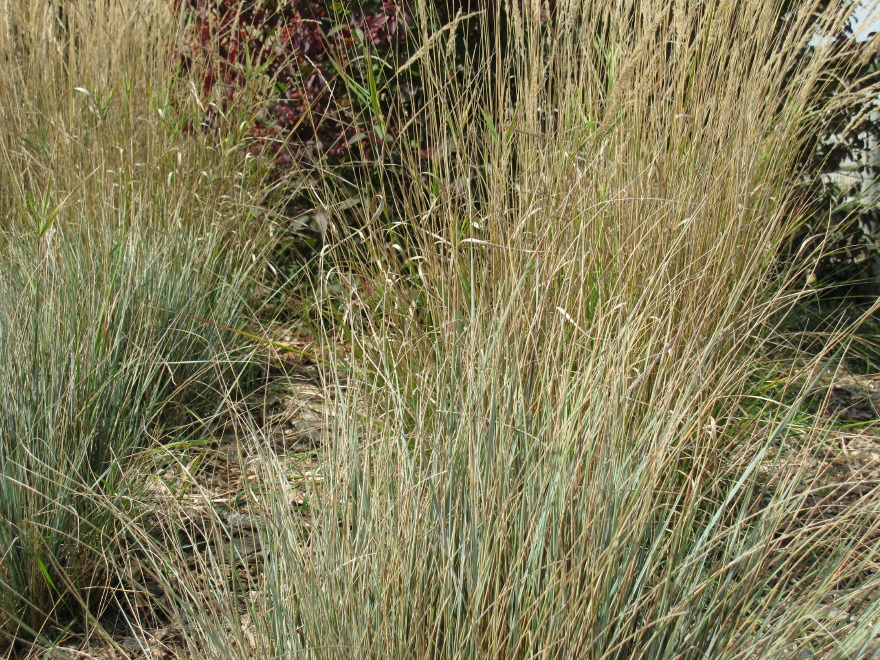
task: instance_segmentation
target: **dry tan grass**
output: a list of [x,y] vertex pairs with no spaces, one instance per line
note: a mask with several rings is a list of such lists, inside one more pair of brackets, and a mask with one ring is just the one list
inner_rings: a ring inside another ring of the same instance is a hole
[[233,325],[246,310],[253,264],[266,248],[268,224],[255,216],[266,194],[261,172],[245,161],[237,126],[249,109],[229,109],[229,124],[213,135],[197,130],[202,100],[191,95],[187,78],[178,75],[171,55],[180,27],[168,3],[158,0],[92,2],[4,0],[0,5],[0,277],[0,388],[4,389],[0,418],[0,654],[11,657],[36,640],[42,644],[64,639],[66,627],[86,635],[101,633],[96,621],[112,599],[121,526],[106,501],[119,507],[140,486],[126,477],[133,456],[159,424],[181,425],[215,406],[215,388],[233,380],[249,353],[231,345],[232,334],[199,319]]
[[[179,655],[196,657],[695,658],[866,657],[879,652],[878,489],[860,477],[860,497],[823,510],[808,461],[827,438],[826,428],[801,411],[802,396],[818,378],[818,359],[791,379],[767,374],[762,352],[785,312],[797,301],[810,254],[782,264],[777,256],[810,210],[795,187],[798,150],[823,126],[815,106],[830,73],[845,74],[846,64],[830,42],[805,59],[801,50],[820,29],[836,30],[849,12],[802,1],[780,21],[781,2],[559,0],[551,16],[535,2],[508,3],[502,30],[490,31],[491,6],[439,32],[429,2],[413,4],[422,47],[416,49],[427,105],[407,136],[430,146],[428,157],[384,169],[378,189],[364,181],[362,230],[348,236],[334,217],[317,293],[342,308],[326,329],[352,344],[345,360],[329,349],[330,440],[322,477],[312,488],[249,427],[259,467],[237,482],[260,522],[251,537],[261,559],[255,571],[240,570],[252,553],[205,489],[186,488],[191,501],[168,503],[159,529],[109,500],[132,554],[115,565],[131,609],[133,630],[160,616],[186,632]],[[65,112],[94,117],[107,90],[98,84],[64,96]],[[484,25],[460,69],[450,68],[458,42],[470,21]],[[857,113],[879,89],[834,99]],[[196,526],[185,514],[195,500],[203,509]],[[829,351],[848,338],[846,329],[831,338]],[[312,497],[304,515],[300,492]],[[37,181],[37,164],[23,180]]]

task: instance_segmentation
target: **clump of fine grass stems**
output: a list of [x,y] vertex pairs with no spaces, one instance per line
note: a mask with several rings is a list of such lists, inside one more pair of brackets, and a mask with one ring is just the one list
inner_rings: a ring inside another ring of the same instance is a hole
[[[363,188],[365,223],[353,236],[338,229],[315,294],[325,297],[328,282],[349,284],[343,312],[327,332],[348,337],[352,352],[328,371],[348,374],[347,387],[338,386],[324,481],[311,492],[309,527],[303,525],[283,461],[266,448],[251,498],[263,517],[261,576],[237,579],[235,551],[192,555],[176,532],[160,538],[138,525],[122,490],[137,467],[123,462],[160,402],[213,391],[228,399],[223,368],[201,368],[225,345],[216,325],[190,324],[201,312],[230,327],[242,304],[236,290],[246,276],[241,223],[254,203],[229,144],[218,150],[159,121],[174,108],[151,88],[148,63],[172,32],[157,3],[143,2],[138,13],[115,3],[68,3],[60,42],[39,41],[57,27],[58,14],[22,1],[2,26],[28,53],[3,51],[4,62],[28,62],[2,90],[5,231],[0,275],[10,307],[0,307],[4,346],[21,363],[2,368],[16,429],[2,430],[4,505],[3,524],[15,542],[0,558],[4,634],[13,638],[53,620],[107,586],[106,574],[149,573],[165,592],[153,605],[185,626],[185,643],[194,657],[525,657],[626,658],[866,657],[876,652],[880,618],[876,569],[878,494],[875,483],[859,483],[860,499],[839,504],[815,501],[805,465],[826,432],[796,410],[769,399],[763,350],[793,303],[814,255],[778,258],[810,208],[796,188],[798,151],[822,125],[817,102],[829,73],[846,76],[836,45],[815,35],[836,32],[854,7],[820,9],[820,2],[641,2],[557,1],[552,12],[533,3],[488,3],[444,28],[434,22],[431,3],[415,2],[415,59],[398,65],[403,77],[418,63],[427,106],[405,137],[428,146],[426,159],[384,169],[383,189]],[[122,522],[140,551],[111,566],[97,557]],[[858,114],[880,89],[861,86],[863,93],[834,98]],[[70,40],[96,24],[113,26],[118,39]],[[218,515],[212,534],[230,548],[229,530]],[[814,360],[802,380],[807,392],[822,361]],[[332,180],[321,203],[332,210]]]
[[[325,251],[329,278],[350,283],[346,313],[330,330],[346,331],[353,350],[338,367],[349,375],[346,389],[339,388],[325,478],[309,507],[316,518],[305,539],[284,471],[271,454],[259,503],[271,513],[263,575],[258,590],[192,595],[201,577],[181,571],[165,582],[179,597],[172,609],[188,621],[192,652],[224,657],[646,658],[865,657],[876,652],[880,621],[876,566],[878,497],[877,484],[863,483],[859,500],[834,506],[813,499],[806,461],[826,437],[820,423],[792,425],[799,409],[769,399],[763,353],[784,313],[796,302],[812,255],[778,258],[811,208],[796,189],[799,150],[822,125],[817,101],[829,74],[847,74],[836,45],[816,35],[835,33],[855,8],[810,3],[577,1],[492,4],[442,30],[432,20],[430,3],[416,2],[417,57],[427,102],[416,139],[431,146],[427,161],[385,170],[386,188],[365,191],[365,228]],[[859,112],[869,107],[877,86],[832,100]],[[808,390],[822,363],[815,359],[800,380]],[[455,48],[465,31],[482,40]],[[454,53],[469,53],[451,77]],[[382,226],[378,199],[394,220]]]
[[266,249],[268,224],[259,211],[267,193],[262,171],[245,161],[238,124],[247,108],[227,108],[220,131],[210,135],[198,128],[206,102],[176,69],[171,46],[182,28],[169,3],[150,0],[131,2],[15,1],[0,7],[0,203],[0,415],[0,652],[15,652],[20,640],[53,640],[60,630],[90,630],[108,601],[119,544],[120,522],[108,502],[136,516],[127,503],[137,496],[138,485],[130,479],[134,455],[168,424],[184,424],[212,412],[217,403],[216,388],[239,377],[252,351],[236,348],[232,336],[218,326],[238,326],[247,307],[253,265]]

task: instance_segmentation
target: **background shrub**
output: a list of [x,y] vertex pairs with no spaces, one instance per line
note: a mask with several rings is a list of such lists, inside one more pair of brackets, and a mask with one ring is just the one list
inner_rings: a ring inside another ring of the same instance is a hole
[[[396,0],[369,0],[362,2],[303,0],[260,0],[245,3],[231,0],[178,0],[177,6],[190,21],[190,37],[179,52],[185,68],[197,70],[203,92],[221,105],[233,100],[242,87],[248,70],[260,69],[273,81],[264,109],[254,120],[251,131],[257,153],[271,152],[279,165],[290,164],[293,160],[311,162],[328,158],[336,163],[371,158],[377,148],[392,141],[396,126],[384,123],[390,104],[409,102],[410,91],[404,84],[385,89],[395,71],[393,53],[407,36],[411,18]],[[209,113],[205,120],[210,126],[214,120]]]
[[[798,247],[831,229],[831,235],[823,255],[818,258],[810,277],[811,283],[830,287],[829,294],[838,298],[843,291],[856,297],[880,293],[880,246],[877,241],[880,224],[876,187],[878,155],[875,151],[880,143],[880,98],[877,93],[879,56],[864,32],[871,26],[862,25],[857,33],[854,20],[842,24],[836,32],[826,37],[837,45],[841,54],[828,66],[827,76],[828,84],[814,111],[822,118],[823,130],[815,134],[803,147],[796,172],[803,189],[802,201],[808,199],[815,209],[813,217],[804,227],[796,242]],[[832,105],[834,97],[842,94],[861,95],[860,102],[844,109]],[[804,48],[804,58],[814,57],[814,45]]]

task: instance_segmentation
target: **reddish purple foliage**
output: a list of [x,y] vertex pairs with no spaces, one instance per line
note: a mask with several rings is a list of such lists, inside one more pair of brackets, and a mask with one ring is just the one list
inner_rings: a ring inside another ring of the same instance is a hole
[[[312,160],[326,155],[337,161],[368,158],[378,142],[389,138],[363,120],[364,105],[345,78],[366,87],[362,56],[367,49],[377,63],[405,40],[410,19],[397,0],[356,2],[305,0],[175,0],[176,7],[192,18],[192,36],[181,55],[184,66],[200,68],[202,91],[223,105],[233,99],[242,89],[245,67],[264,67],[276,82],[275,97],[251,128],[255,153],[274,153],[276,165],[285,165],[295,158]],[[217,117],[205,117],[205,123],[210,127]],[[376,73],[379,77],[388,73],[381,68]],[[385,133],[393,133],[393,128],[385,127]]]

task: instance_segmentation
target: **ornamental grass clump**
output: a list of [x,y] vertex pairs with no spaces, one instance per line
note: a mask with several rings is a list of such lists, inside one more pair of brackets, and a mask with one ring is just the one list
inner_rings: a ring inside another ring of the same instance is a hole
[[232,336],[217,325],[236,326],[247,303],[247,281],[266,244],[267,224],[256,213],[265,198],[260,171],[246,161],[238,141],[236,110],[227,108],[227,124],[212,133],[198,131],[199,102],[186,96],[187,80],[175,77],[170,47],[180,31],[171,7],[162,1],[34,3],[22,0],[0,6],[0,189],[0,416],[0,653],[23,641],[54,639],[61,630],[90,631],[106,605],[120,538],[119,520],[108,510],[108,501],[136,516],[131,504],[139,486],[128,478],[134,453],[162,433],[162,426],[187,424],[216,407],[215,388],[244,367],[249,353],[235,348]]
[[[330,430],[324,467],[301,475],[265,444],[263,431],[238,418],[251,470],[236,501],[254,536],[256,562],[247,559],[230,517],[208,510],[197,530],[156,537],[110,496],[103,501],[118,521],[125,522],[137,551],[117,566],[119,576],[147,574],[163,594],[153,606],[182,629],[189,656],[230,658],[714,658],[871,657],[880,653],[880,578],[877,574],[880,498],[876,482],[855,474],[830,482],[813,467],[831,432],[799,407],[847,331],[831,333],[825,353],[798,371],[766,362],[785,314],[804,295],[799,286],[824,247],[822,235],[791,251],[791,239],[815,209],[800,187],[801,150],[822,132],[825,113],[869,113],[880,88],[868,78],[824,102],[827,85],[848,79],[853,63],[834,39],[856,7],[819,2],[587,0],[502,3],[476,0],[441,26],[430,2],[413,3],[413,55],[395,71],[398,78],[419,74],[427,105],[410,121],[398,121],[414,154],[404,168],[378,161],[381,177],[364,177],[354,204],[350,185],[332,195],[336,179],[327,176],[319,206],[330,216],[316,308],[336,311],[324,339],[346,339],[325,352],[333,399],[325,420]],[[364,213],[358,231],[347,236],[336,210]],[[119,600],[149,598],[139,587]]]
[[[432,146],[408,171],[386,169],[387,188],[366,191],[364,229],[325,250],[327,290],[350,284],[333,332],[350,340],[346,387],[338,387],[325,479],[312,495],[306,540],[281,467],[269,475],[259,503],[273,506],[262,585],[236,602],[247,609],[247,627],[224,593],[180,607],[193,626],[188,641],[204,655],[228,657],[398,658],[700,658],[867,657],[879,651],[878,491],[873,481],[841,484],[856,500],[822,500],[806,467],[827,436],[818,422],[803,423],[796,396],[815,382],[819,361],[787,386],[788,406],[770,396],[764,352],[786,310],[797,301],[806,266],[821,236],[788,262],[778,258],[811,208],[797,187],[799,151],[822,126],[821,95],[830,78],[846,79],[848,63],[825,34],[837,33],[855,8],[760,0],[734,3],[571,0],[552,3],[480,3],[441,31],[426,2],[413,11],[422,41],[414,51],[426,92],[425,133],[412,139]],[[857,96],[841,92],[830,103],[849,105],[854,115],[869,107],[878,89],[867,84]]]
[[57,229],[48,241],[20,235],[9,243],[0,258],[0,374],[5,394],[0,405],[0,544],[4,549],[0,566],[0,592],[5,634],[22,627],[31,634],[53,617],[71,616],[55,609],[80,599],[100,602],[106,553],[112,553],[113,520],[92,496],[94,492],[106,497],[121,496],[133,450],[149,445],[151,427],[171,400],[195,410],[206,411],[216,370],[208,368],[231,340],[226,334],[198,319],[209,318],[230,326],[244,305],[237,288],[242,278],[241,268],[218,256],[218,233],[194,228],[146,232],[134,226],[90,229],[69,226]]

